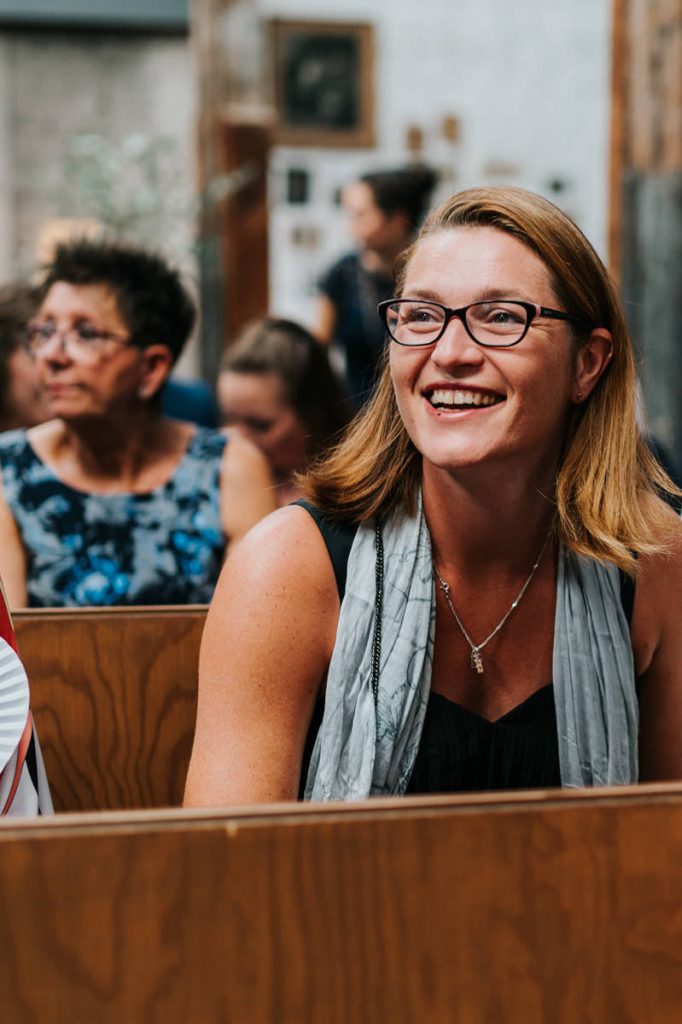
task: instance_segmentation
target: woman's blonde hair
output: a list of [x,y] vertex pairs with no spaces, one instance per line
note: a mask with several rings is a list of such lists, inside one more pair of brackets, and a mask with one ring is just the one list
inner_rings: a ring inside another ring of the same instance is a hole
[[[576,225],[557,207],[538,195],[516,188],[477,188],[455,194],[431,213],[412,247],[405,251],[396,268],[396,294],[400,296],[412,253],[424,237],[449,228],[491,226],[512,235],[536,254],[547,267],[556,296],[566,310],[610,331],[614,343],[611,363],[586,401],[573,408],[556,483],[557,529],[559,540],[577,553],[612,562],[634,575],[636,554],[660,551],[670,514],[656,496],[661,491],[680,493],[654,458],[639,428],[636,415],[637,377],[635,354],[614,284],[596,252]],[[375,395],[331,456],[313,466],[302,482],[307,495],[324,510],[339,517],[359,520],[384,515],[401,505],[413,509],[421,474],[421,456],[410,439],[399,414],[386,357]],[[582,326],[573,331],[577,347],[589,338]]]

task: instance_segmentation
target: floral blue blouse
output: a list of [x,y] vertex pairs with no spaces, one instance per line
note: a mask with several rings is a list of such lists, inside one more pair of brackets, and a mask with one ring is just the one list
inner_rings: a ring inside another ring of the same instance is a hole
[[64,484],[35,453],[23,429],[0,434],[0,467],[5,499],[17,524],[27,554],[28,605],[38,607],[207,603],[210,599],[222,565],[226,542],[220,519],[220,465],[227,438],[218,431],[198,428],[170,480],[149,493],[87,494]]

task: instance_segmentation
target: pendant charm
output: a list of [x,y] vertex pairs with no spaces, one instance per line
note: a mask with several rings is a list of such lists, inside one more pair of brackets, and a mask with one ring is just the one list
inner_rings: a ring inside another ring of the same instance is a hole
[[480,653],[477,648],[472,648],[471,653],[471,668],[479,674],[483,674],[484,670],[483,661]]

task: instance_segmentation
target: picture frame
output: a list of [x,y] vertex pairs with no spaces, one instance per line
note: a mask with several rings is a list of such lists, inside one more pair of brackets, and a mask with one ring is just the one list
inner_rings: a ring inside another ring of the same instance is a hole
[[374,112],[374,47],[373,28],[370,24],[298,20],[272,19],[271,26],[275,103],[277,114],[275,141],[281,145],[358,148],[375,146]]

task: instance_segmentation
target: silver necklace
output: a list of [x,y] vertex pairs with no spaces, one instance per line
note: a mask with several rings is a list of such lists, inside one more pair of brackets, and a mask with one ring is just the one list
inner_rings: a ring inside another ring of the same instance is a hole
[[441,576],[434,562],[433,564],[434,572],[444,596],[445,600],[454,619],[462,633],[470,648],[470,660],[471,668],[478,674],[484,674],[484,666],[481,652],[502,628],[523,597],[543,557],[552,530],[550,529],[545,538],[537,558],[527,578],[518,594],[507,611],[489,635],[480,644],[475,644],[466,630],[450,599],[449,593],[450,587]]

